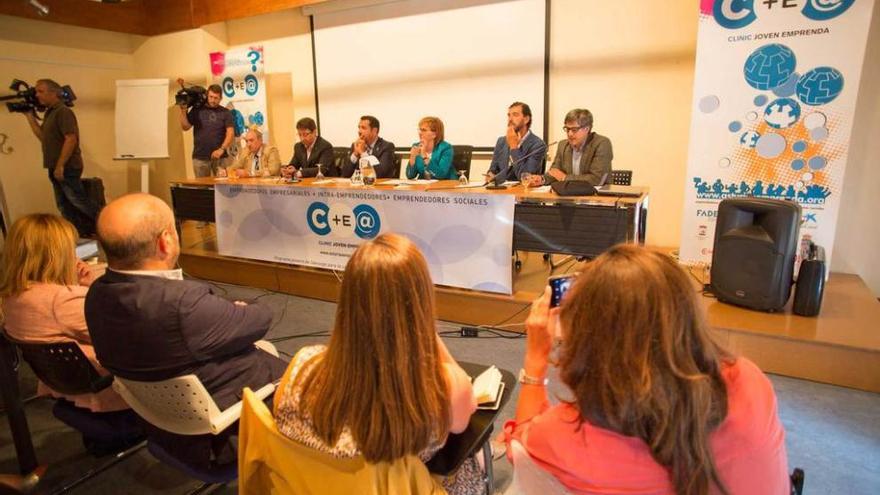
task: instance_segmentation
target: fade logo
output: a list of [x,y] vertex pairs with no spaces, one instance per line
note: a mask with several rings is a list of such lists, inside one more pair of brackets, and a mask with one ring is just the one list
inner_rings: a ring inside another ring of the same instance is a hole
[[817,217],[817,213],[807,213],[803,215],[802,225],[803,225],[811,223],[818,223]]
[[740,29],[752,23],[756,18],[754,7],[753,0],[715,0],[713,7],[713,15],[717,23],[726,29]]
[[313,202],[306,210],[307,222],[311,230],[317,235],[325,236],[335,232],[344,237],[348,237],[352,234],[362,239],[368,240],[377,236],[381,229],[381,221],[378,213],[371,205],[361,204],[349,210],[347,205],[336,205],[330,206],[322,202]]

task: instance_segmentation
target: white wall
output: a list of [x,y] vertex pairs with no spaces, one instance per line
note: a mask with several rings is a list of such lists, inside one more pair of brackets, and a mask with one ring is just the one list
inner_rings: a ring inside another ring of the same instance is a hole
[[875,1],[856,109],[835,241],[832,270],[859,274],[876,296],[880,297],[880,263],[876,260],[880,253],[880,220],[876,214],[880,189],[880,103],[878,92],[880,86],[880,1]]
[[[134,36],[5,16],[0,17],[0,94],[8,94],[5,90],[13,79],[20,79],[32,84],[39,78],[49,78],[72,87],[77,97],[74,108],[78,120],[85,177],[98,176],[103,179],[105,189],[112,197],[130,190],[127,163],[113,161],[114,147],[114,119],[115,80],[133,77],[133,60],[129,54]],[[24,115],[8,113],[4,104],[0,109],[0,133],[8,135],[5,145],[15,149],[11,154],[0,154],[0,177],[11,221],[30,212],[57,212],[51,184],[42,165],[41,144],[31,132]]]

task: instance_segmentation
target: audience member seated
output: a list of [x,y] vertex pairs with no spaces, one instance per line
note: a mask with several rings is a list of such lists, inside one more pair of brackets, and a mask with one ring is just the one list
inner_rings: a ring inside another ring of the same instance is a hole
[[566,114],[563,129],[567,139],[559,143],[555,157],[550,169],[542,176],[532,177],[531,184],[537,186],[564,180],[576,180],[589,182],[593,186],[599,185],[603,178],[610,175],[612,169],[611,164],[613,157],[611,141],[606,137],[593,132],[593,115],[588,109],[573,109]]
[[[75,342],[100,374],[109,374],[96,359],[84,312],[86,294],[94,279],[93,272],[87,264],[77,259],[75,249],[78,236],[72,224],[57,216],[49,214],[32,214],[19,218],[10,229],[4,247],[2,285],[0,289],[5,330],[10,339],[18,342],[39,344],[48,343]],[[127,411],[128,405],[109,387],[96,394],[66,395],[57,393],[38,381],[38,394],[67,399],[76,406],[95,412]]]
[[336,168],[332,144],[317,134],[317,126],[313,119],[307,117],[299,120],[296,125],[297,133],[300,141],[294,145],[294,152],[290,161],[282,170],[282,175],[289,178],[294,176],[298,178],[309,177],[315,177],[320,169],[324,176],[337,176],[341,173]]
[[[346,266],[333,330],[328,346],[306,346],[295,355],[275,396],[275,417],[279,431],[292,439],[321,452],[340,458],[350,458],[361,455],[370,463],[392,461],[413,453],[426,462],[443,445],[448,434],[464,431],[476,406],[469,378],[452,357],[435,331],[433,286],[425,259],[414,244],[403,236],[385,234],[358,247]],[[483,488],[480,469],[472,457],[455,474],[443,482],[451,494],[480,493]]]
[[420,120],[418,125],[419,141],[413,144],[406,169],[406,175],[408,179],[454,179],[458,177],[452,162],[453,156],[452,146],[444,140],[444,124],[438,117],[425,117]]
[[492,181],[500,172],[505,175],[498,179],[519,181],[523,173],[533,174],[541,174],[546,152],[546,144],[529,130],[533,121],[530,106],[521,102],[515,102],[508,107],[508,125],[506,135],[499,137],[494,148],[492,160],[487,175],[487,181]]
[[[221,411],[239,401],[244,387],[256,389],[281,377],[287,364],[274,356],[255,347],[254,343],[265,335],[272,321],[272,310],[261,304],[229,301],[213,294],[210,285],[183,279],[182,271],[176,268],[180,248],[172,211],[162,200],[139,192],[118,198],[105,207],[98,219],[98,237],[107,257],[109,268],[104,276],[93,283],[86,297],[85,313],[98,359],[115,375],[132,380],[157,381],[194,373],[203,384]],[[234,433],[235,428],[228,428],[225,435],[187,436],[183,437],[154,429],[148,431],[148,437],[174,456],[196,468],[210,467],[212,449],[217,463],[235,460],[235,451],[228,449],[227,435]]]
[[276,147],[263,143],[262,132],[255,128],[247,131],[245,135],[246,146],[240,152],[231,166],[224,170],[222,168],[218,170],[220,176],[234,173],[239,177],[278,176],[280,171],[280,156]]
[[[527,341],[516,419],[505,426],[508,442],[515,438],[524,446],[531,458],[575,493],[728,494],[789,494],[789,479],[783,429],[778,417],[776,398],[770,381],[750,360],[731,355],[711,339],[691,280],[672,258],[660,252],[621,244],[592,261],[579,276],[559,309],[549,309],[550,288],[534,303],[526,323]],[[560,326],[558,363],[560,380],[570,389],[573,398],[551,407],[545,385],[557,318]]]
[[379,163],[372,166],[378,178],[388,178],[393,177],[395,148],[394,144],[379,137],[380,123],[376,117],[367,115],[361,117],[358,126],[358,139],[352,144],[349,162],[342,167],[341,177],[351,177],[355,169],[359,167],[360,158],[374,158]]

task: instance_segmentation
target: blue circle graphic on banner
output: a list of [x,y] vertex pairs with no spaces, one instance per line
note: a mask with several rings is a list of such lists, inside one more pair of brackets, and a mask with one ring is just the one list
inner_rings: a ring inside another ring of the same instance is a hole
[[234,88],[234,80],[230,77],[225,77],[221,83],[221,87],[223,91],[225,97],[229,98],[233,97],[235,93]]
[[378,212],[370,205],[362,204],[357,206],[352,210],[355,218],[355,234],[362,239],[371,239],[375,237],[379,234],[381,227],[381,221]]
[[800,76],[796,71],[783,83],[777,87],[772,90],[773,94],[779,97],[789,97],[795,94],[796,90],[796,86]]
[[844,78],[841,72],[831,67],[818,67],[807,72],[798,80],[797,87],[797,95],[801,102],[808,105],[814,106],[827,104],[832,101],[842,92],[844,84]]
[[244,80],[245,84],[245,89],[246,93],[250,96],[254,96],[258,92],[259,88],[259,84],[257,79],[254,75],[250,74],[245,76]]
[[824,157],[816,155],[810,158],[808,162],[809,167],[813,170],[820,170],[826,167],[827,161]]
[[744,75],[747,83],[757,90],[769,90],[777,87],[785,83],[795,70],[796,64],[796,58],[794,52],[785,45],[777,44],[768,44],[757,49],[748,57],[744,65]]
[[764,119],[769,126],[778,129],[788,128],[793,125],[799,120],[801,113],[801,107],[794,99],[786,98],[779,98],[770,103],[766,108],[764,112]]
[[842,14],[849,9],[856,0],[807,0],[801,13],[807,18],[818,21],[824,21],[832,19]]

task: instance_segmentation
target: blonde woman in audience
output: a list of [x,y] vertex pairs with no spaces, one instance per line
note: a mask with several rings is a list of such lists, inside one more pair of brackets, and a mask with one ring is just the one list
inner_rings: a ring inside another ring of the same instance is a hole
[[[788,494],[790,489],[783,427],[778,418],[776,397],[768,378],[748,359],[732,356],[711,339],[697,299],[698,294],[687,275],[669,256],[657,251],[624,245],[615,247],[586,266],[559,309],[549,309],[550,289],[534,303],[527,321],[527,347],[515,420],[504,426],[508,439],[521,442],[532,459],[574,493],[706,494]],[[545,386],[558,315],[560,324],[559,377],[572,393],[571,399],[551,406]]]
[[[393,461],[407,455],[417,455],[427,461],[443,444],[448,434],[463,431],[476,407],[469,378],[452,357],[436,333],[433,288],[426,262],[416,246],[404,236],[385,234],[360,246],[349,260],[344,274],[334,327],[328,346],[312,346],[301,349],[293,359],[275,396],[275,416],[278,428],[285,435],[316,450],[341,458],[363,455],[367,462]],[[479,469],[471,458],[452,478],[444,480],[444,487],[452,493],[479,493],[483,488]]]
[[[75,342],[100,374],[108,374],[97,361],[86,324],[84,312],[85,295],[95,276],[89,266],[76,258],[77,231],[67,220],[53,214],[31,214],[17,220],[10,229],[4,246],[2,283],[0,281],[0,294],[5,331],[12,340],[24,343],[44,343]],[[109,412],[129,409],[128,405],[109,386],[96,394],[62,395],[39,382],[38,393],[68,400],[77,406],[96,412]]]

